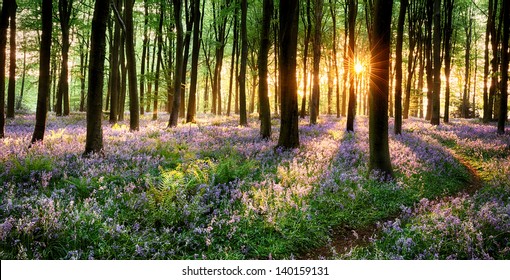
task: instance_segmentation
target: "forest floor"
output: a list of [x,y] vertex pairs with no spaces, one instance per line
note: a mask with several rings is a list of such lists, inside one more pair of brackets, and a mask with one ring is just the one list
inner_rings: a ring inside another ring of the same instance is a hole
[[203,116],[194,124],[183,124],[173,129],[166,129],[167,115],[161,115],[159,121],[150,121],[148,115],[142,118],[140,132],[130,132],[125,121],[113,126],[104,123],[104,155],[82,158],[85,140],[85,122],[83,113],[64,118],[49,117],[45,140],[27,149],[35,120],[32,115],[21,115],[7,123],[6,138],[0,140],[0,258],[5,259],[307,259],[510,259],[510,135],[498,136],[494,125],[462,120],[435,127],[420,119],[405,120],[402,136],[390,135],[390,151],[396,176],[393,182],[384,182],[376,174],[368,174],[368,123],[365,117],[357,117],[354,133],[345,133],[345,120],[324,116],[316,126],[309,126],[306,118],[300,122],[300,148],[289,151],[275,150],[280,120],[273,119],[273,136],[268,142],[260,139],[257,118],[250,118],[249,127],[240,127],[236,118]]

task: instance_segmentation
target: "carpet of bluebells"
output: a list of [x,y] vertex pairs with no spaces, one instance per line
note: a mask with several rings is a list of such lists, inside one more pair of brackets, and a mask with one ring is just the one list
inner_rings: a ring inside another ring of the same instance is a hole
[[[248,127],[239,127],[235,118],[203,116],[194,124],[183,124],[173,129],[166,129],[166,115],[160,116],[160,121],[150,121],[148,115],[142,118],[140,131],[131,133],[124,122],[113,126],[103,123],[104,153],[87,158],[82,157],[85,140],[85,115],[76,114],[63,118],[49,116],[45,141],[28,148],[35,121],[32,115],[19,116],[7,123],[6,138],[0,140],[0,259],[293,259],[327,243],[331,233],[337,228],[361,229],[382,222],[382,230],[366,248],[356,248],[343,258],[510,258],[510,187],[509,136],[496,136],[494,126],[460,122],[435,128],[420,120],[405,121],[403,135],[390,137],[390,150],[396,175],[393,181],[385,182],[376,174],[368,173],[368,122],[361,116],[356,121],[354,134],[345,132],[345,119],[322,117],[318,125],[309,126],[306,119],[300,123],[300,148],[289,151],[275,149],[280,121],[273,118],[273,138],[267,142],[260,139],[257,118],[251,118]],[[465,168],[452,154],[453,150],[477,163],[485,187],[473,196],[460,194],[471,178]]]
[[472,195],[464,194],[444,197],[432,201],[426,198],[421,199],[413,208],[404,207],[400,218],[379,224],[382,231],[378,236],[374,236],[370,246],[353,250],[343,258],[367,259],[510,259],[510,138],[508,134],[501,136],[496,134],[494,125],[485,125],[475,122],[457,121],[448,125],[442,125],[436,129],[419,126],[413,127],[413,134],[427,134],[437,139],[468,161],[475,169],[481,181],[480,189]]

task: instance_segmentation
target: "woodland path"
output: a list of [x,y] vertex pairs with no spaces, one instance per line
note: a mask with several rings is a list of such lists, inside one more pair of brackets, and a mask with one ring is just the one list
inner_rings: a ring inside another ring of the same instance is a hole
[[[366,246],[370,243],[370,239],[380,231],[382,227],[378,227],[376,223],[356,230],[348,227],[339,227],[331,231],[328,244],[310,251],[298,256],[298,259],[306,259],[310,260],[325,259],[332,259],[350,252],[353,248]],[[470,196],[480,189],[483,185],[482,179],[479,174],[478,170],[470,164],[468,160],[451,149],[448,150],[456,160],[464,166],[469,173],[469,181],[467,181],[461,191],[456,194],[451,196],[452,199],[466,194]],[[383,222],[392,221],[399,217],[399,215],[391,216]],[[435,199],[439,200],[440,198]]]

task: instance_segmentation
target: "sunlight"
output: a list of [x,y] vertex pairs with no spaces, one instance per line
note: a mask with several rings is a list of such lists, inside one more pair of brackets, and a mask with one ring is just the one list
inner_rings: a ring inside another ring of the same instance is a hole
[[359,75],[364,69],[364,67],[359,61],[357,62],[356,63],[354,67],[355,73]]

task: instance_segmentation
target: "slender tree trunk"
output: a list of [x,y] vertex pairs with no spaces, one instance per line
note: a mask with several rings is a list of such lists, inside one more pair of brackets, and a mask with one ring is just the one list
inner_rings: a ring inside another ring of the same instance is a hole
[[193,27],[192,54],[191,69],[190,86],[190,90],[188,104],[188,109],[186,118],[186,122],[195,122],[196,110],[197,106],[196,101],[198,78],[198,64],[200,48],[200,21],[201,17],[200,12],[200,0],[192,0],[193,16]]
[[[21,82],[21,86],[19,98],[17,101],[16,109],[19,110],[21,110],[22,106],[23,97],[24,95],[25,83],[26,74],[27,70],[26,63],[27,52],[26,47],[23,47],[23,68]],[[24,39],[24,34],[23,37]]]
[[469,118],[469,97],[468,97],[470,89],[471,65],[471,49],[472,25],[471,12],[469,11],[467,15],[468,25],[464,27],[466,35],[465,50],[464,63],[465,61],[464,80],[464,85],[462,103],[461,110],[463,118]]
[[247,22],[247,0],[241,0],[241,23],[240,27],[241,37],[241,59],[240,64],[239,85],[240,89],[239,93],[240,111],[240,126],[247,126],[246,94],[246,75],[247,73],[246,68],[248,52]]
[[319,113],[320,89],[320,68],[321,46],[321,36],[323,0],[314,0],[314,29],[313,52],[313,88],[311,101],[310,124],[312,125],[317,124],[317,120]]
[[5,134],[5,81],[6,73],[5,69],[6,63],[6,57],[7,35],[7,31],[9,23],[9,9],[10,1],[7,0],[2,2],[2,8],[0,12],[0,138],[4,138]]
[[454,0],[445,0],[444,4],[445,6],[445,13],[446,15],[445,19],[444,42],[444,46],[445,52],[444,56],[445,64],[446,88],[445,89],[445,101],[444,120],[445,124],[449,122],[449,117],[450,95],[450,84],[451,62],[451,47],[452,31],[452,26],[453,10]]
[[6,118],[14,118],[15,112],[15,96],[16,74],[16,16],[17,4],[15,0],[10,0],[11,2],[9,9],[10,27],[10,54],[9,73],[8,94],[7,107],[7,111]]
[[40,45],[39,77],[38,92],[36,115],[36,121],[33,136],[32,134],[31,144],[43,140],[46,126],[46,121],[48,106],[48,98],[50,91],[50,69],[52,34],[52,0],[42,0],[42,33]]
[[86,143],[84,155],[87,156],[93,153],[100,153],[103,148],[103,141],[101,121],[102,121],[102,100],[103,90],[104,68],[106,37],[106,29],[110,7],[109,1],[95,1],[94,15],[92,21],[90,60],[88,88],[87,111],[87,128]]
[[126,54],[128,75],[129,95],[130,126],[130,131],[139,131],[139,122],[140,108],[137,84],[136,60],[134,44],[135,38],[134,39],[133,16],[133,7],[135,0],[126,0],[125,10],[126,40]]
[[299,0],[280,0],[279,13],[280,14],[279,21],[280,24],[279,43],[280,52],[279,61],[281,100],[281,122],[280,133],[277,147],[288,149],[297,148],[299,145],[298,117],[296,71],[296,64],[297,42],[299,11]]
[[263,0],[263,14],[261,36],[260,47],[258,59],[259,81],[259,93],[260,115],[260,119],[261,123],[260,128],[260,134],[263,139],[269,139],[271,136],[271,123],[270,106],[268,92],[268,85],[267,81],[268,75],[268,59],[270,44],[271,46],[270,33],[271,22],[273,11],[273,0]]
[[163,39],[163,26],[165,10],[165,7],[162,1],[160,5],[160,14],[157,39],[157,54],[156,63],[155,78],[153,104],[153,115],[152,119],[157,121],[158,117],[158,103],[159,87],[160,71],[162,59]]
[[349,46],[348,51],[350,80],[349,97],[347,117],[347,131],[354,131],[354,122],[356,101],[354,75],[355,48],[355,28],[357,12],[357,8],[358,4],[357,0],[349,0],[349,32]]
[[491,14],[493,19],[491,27],[491,39],[492,53],[493,57],[491,61],[492,71],[491,80],[491,84],[489,90],[489,94],[488,115],[492,121],[495,116],[495,112],[494,107],[498,83],[498,75],[496,74],[499,70],[499,66],[500,58],[498,54],[499,52],[498,48],[500,40],[499,32],[496,27],[496,23],[498,7],[498,3],[501,1],[495,0],[488,0],[493,2],[493,8],[492,15],[489,10],[489,17]]
[[440,98],[441,80],[440,78],[441,74],[441,10],[441,0],[434,0],[434,31],[433,38],[434,68],[434,85],[432,102],[432,106],[431,125],[439,125],[440,119]]
[[[109,123],[114,125],[118,121],[120,88],[120,78],[119,67],[120,63],[119,58],[119,54],[121,42],[121,29],[120,24],[117,20],[113,20],[114,28],[113,43],[111,47],[110,56],[110,106]],[[116,8],[121,6],[121,0],[114,0]]]
[[173,0],[173,6],[174,16],[176,31],[176,41],[175,62],[174,85],[174,92],[172,109],[170,115],[170,119],[167,127],[176,127],[178,123],[179,113],[181,102],[181,84],[183,65],[184,37],[183,39],[183,28],[181,20],[182,8],[182,0]]
[[307,87],[308,89],[308,71],[307,67],[308,61],[308,54],[309,44],[311,37],[312,30],[311,11],[311,5],[310,0],[306,0],[306,9],[305,17],[303,17],[303,23],[305,27],[303,58],[303,94],[301,104],[300,118],[305,118],[306,114],[306,101],[308,92]]
[[235,77],[237,73],[235,72],[236,66],[236,54],[238,51],[238,22],[237,9],[234,10],[233,25],[233,33],[232,49],[231,58],[230,71],[229,88],[229,92],[227,104],[227,116],[231,116],[231,110],[232,98],[234,87],[234,81],[235,79],[237,85],[237,78]]
[[335,84],[336,108],[336,114],[337,118],[340,118],[341,111],[340,110],[340,86],[338,62],[337,53],[337,35],[336,30],[337,26],[336,21],[336,4],[337,4],[336,0],[329,0],[330,11],[332,20],[332,24],[333,30],[332,29],[333,41],[332,51],[333,51],[332,57],[334,69],[335,79],[336,83]]
[[503,21],[502,59],[501,66],[502,79],[501,84],[501,92],[500,111],[498,123],[498,134],[503,135],[505,132],[505,125],[507,120],[508,108],[508,78],[509,56],[508,50],[509,46],[510,24],[510,5],[509,1],[503,1],[502,7]]
[[488,87],[489,65],[489,40],[491,32],[491,27],[494,23],[493,24],[494,20],[492,16],[493,4],[493,0],[489,0],[488,3],[489,7],[488,8],[488,13],[486,29],[485,35],[484,50],[484,65],[483,88],[483,122],[488,123],[492,117],[489,113],[490,112],[489,107],[489,91]]
[[140,103],[140,115],[144,115],[145,112],[144,107],[145,103],[144,98],[145,100],[145,89],[146,71],[145,73],[146,67],[146,63],[148,54],[147,54],[149,47],[149,37],[148,31],[149,21],[148,8],[148,4],[147,0],[143,0],[144,8],[144,14],[143,41],[141,58],[140,79],[140,89],[139,87],[140,95],[139,101]]
[[369,146],[370,150],[369,163],[369,170],[380,172],[385,179],[391,179],[393,175],[389,151],[388,128],[388,109],[390,54],[390,46],[391,20],[393,1],[375,0],[373,15],[372,38],[370,41],[371,49],[371,72],[369,96]]
[[395,103],[395,118],[394,131],[396,135],[401,134],[402,128],[402,79],[402,58],[403,36],[404,27],[406,10],[407,10],[408,0],[400,0],[400,8],[397,26],[396,56],[395,61]]
[[69,103],[69,88],[68,73],[69,75],[68,63],[70,40],[69,36],[70,22],[71,13],[73,8],[73,0],[59,0],[58,4],[59,16],[59,20],[61,29],[62,37],[62,46],[61,50],[62,56],[60,71],[60,75],[58,84],[57,95],[57,99],[56,112],[57,116],[68,116],[70,112]]

